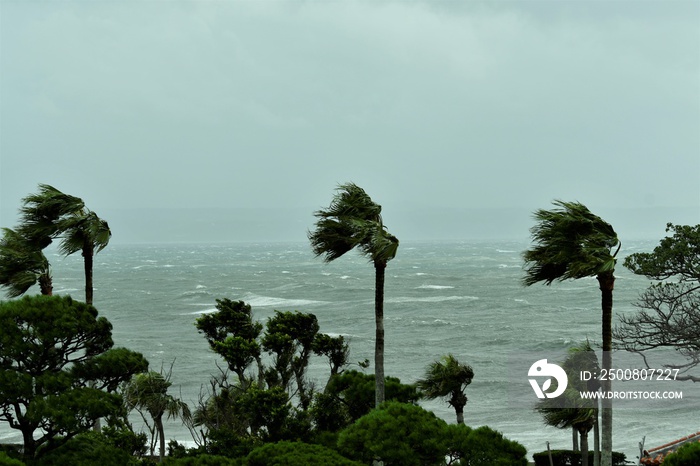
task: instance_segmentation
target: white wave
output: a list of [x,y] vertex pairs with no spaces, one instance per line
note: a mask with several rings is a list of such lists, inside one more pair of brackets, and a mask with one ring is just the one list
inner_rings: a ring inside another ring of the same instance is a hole
[[501,268],[521,268],[521,266],[519,265],[513,265],[503,264],[499,264],[498,267]]
[[510,250],[496,249],[497,252],[502,253],[514,253],[518,251],[516,251]]
[[422,302],[439,302],[450,301],[473,300],[478,300],[478,297],[468,296],[437,296],[433,297],[401,297],[391,298],[385,301],[388,303],[401,304],[399,303]]
[[208,288],[204,285],[199,284],[194,288],[199,289],[203,289]]
[[192,312],[185,314],[182,315],[196,315],[209,314],[214,313],[219,311],[215,308],[211,308],[209,309],[208,309]]
[[423,276],[428,275],[427,273],[419,272],[418,272],[414,275],[419,276]]
[[453,289],[454,287],[455,286],[439,285],[422,285],[416,288],[419,289],[432,289],[436,290],[449,289]]
[[290,299],[274,297],[262,296],[252,294],[248,294],[243,297],[243,299],[246,303],[254,307],[277,307],[286,308],[280,310],[286,310],[291,307],[327,304],[327,301],[320,301],[301,299]]
[[62,293],[67,293],[72,292],[81,291],[81,290],[74,288],[61,288],[63,289],[53,290],[53,293],[59,294]]
[[434,319],[433,321],[421,320],[411,320],[411,324],[430,325],[435,325],[433,324],[442,325],[452,325],[452,323],[451,322],[440,319]]

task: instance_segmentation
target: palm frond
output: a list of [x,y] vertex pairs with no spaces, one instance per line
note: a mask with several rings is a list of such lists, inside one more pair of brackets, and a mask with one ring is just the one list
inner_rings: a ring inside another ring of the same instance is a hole
[[86,209],[78,214],[65,218],[58,222],[57,230],[61,236],[61,242],[59,245],[59,252],[64,255],[69,255],[80,251],[84,251],[87,248],[92,249],[95,254],[99,252],[107,246],[111,237],[111,231],[107,222],[99,217],[92,211]]
[[550,284],[556,280],[576,279],[591,276],[614,269],[616,251],[613,255],[612,249],[620,243],[611,225],[592,213],[582,203],[558,201],[553,201],[558,208],[547,210],[540,209],[535,212],[534,217],[537,222],[531,229],[534,246],[523,253],[525,264],[525,275],[523,282],[527,286],[540,282]]
[[40,184],[38,193],[29,195],[22,199],[23,205],[20,209],[21,229],[26,237],[43,249],[51,243],[51,239],[59,233],[56,227],[58,222],[63,218],[84,210],[84,204],[81,198],[65,194],[52,186],[45,184]]
[[420,379],[416,382],[417,386],[428,399],[450,396],[456,393],[462,393],[466,386],[470,384],[474,376],[473,369],[468,365],[460,363],[452,354],[448,354],[437,361],[432,362],[426,370],[424,377]]
[[382,222],[381,213],[381,206],[372,201],[365,191],[353,183],[346,183],[338,187],[331,203],[327,209],[317,211],[314,215],[318,218],[315,230],[308,233],[313,252],[318,256],[322,256],[325,262],[330,262],[340,257],[352,249],[357,248],[375,263],[385,263],[395,257],[399,243],[398,239],[387,231]]
[[43,277],[50,277],[50,268],[48,260],[41,250],[33,244],[19,232],[8,228],[3,228],[3,236],[0,240],[0,286],[7,288],[6,295],[11,298],[20,296],[25,293]]

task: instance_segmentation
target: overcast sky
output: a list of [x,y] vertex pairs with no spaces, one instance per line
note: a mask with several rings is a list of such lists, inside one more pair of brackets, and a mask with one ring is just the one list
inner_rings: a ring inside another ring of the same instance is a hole
[[553,199],[578,200],[614,225],[620,235],[662,234],[666,222],[700,224],[700,3],[696,1],[368,1],[113,1],[49,2],[0,0],[0,226],[14,226],[21,199],[43,182],[80,197],[111,224],[115,241],[303,240],[313,224],[312,211],[328,205],[336,185],[352,180],[384,207],[385,223],[401,239],[444,239],[498,236],[527,238],[533,209],[550,207]]

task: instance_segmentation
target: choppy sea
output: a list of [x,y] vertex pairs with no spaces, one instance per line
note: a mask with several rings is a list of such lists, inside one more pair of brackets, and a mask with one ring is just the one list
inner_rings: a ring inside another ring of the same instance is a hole
[[[554,448],[571,448],[571,432],[545,426],[531,407],[510,402],[507,387],[513,382],[512,361],[524,354],[522,379],[527,385],[528,355],[536,352],[558,354],[587,337],[593,344],[600,343],[600,292],[595,278],[528,287],[522,287],[522,251],[528,247],[527,242],[402,242],[397,257],[388,264],[385,289],[386,373],[409,383],[417,381],[430,363],[448,352],[474,368],[475,378],[467,390],[466,423],[472,426],[487,425],[522,443],[530,454],[546,449],[546,441]],[[276,310],[315,313],[323,333],[346,336],[350,343],[352,363],[374,358],[374,267],[354,251],[328,265],[313,256],[307,243],[235,244],[109,245],[95,257],[95,307],[112,322],[115,344],[144,353],[155,371],[173,364],[171,392],[194,406],[202,389],[223,361],[209,350],[206,342],[193,325],[196,317],[213,311],[217,297],[249,302],[257,319],[265,322]],[[700,384],[674,381],[672,387],[684,391],[684,401],[662,405],[651,403],[614,411],[614,447],[633,460],[638,453],[638,444],[644,436],[647,449],[700,430],[698,421]],[[55,293],[83,299],[82,257],[63,257],[49,249],[48,256],[52,264]],[[650,282],[617,265],[614,314],[637,312],[633,303]],[[420,402],[425,407],[449,422],[455,422],[455,412],[442,400]],[[185,442],[193,440],[179,421],[168,421],[166,436]],[[327,364],[319,358],[313,362],[309,374],[322,386],[328,375]],[[619,255],[652,250],[657,243],[651,241],[626,244]],[[21,442],[21,437],[0,424],[0,442]]]

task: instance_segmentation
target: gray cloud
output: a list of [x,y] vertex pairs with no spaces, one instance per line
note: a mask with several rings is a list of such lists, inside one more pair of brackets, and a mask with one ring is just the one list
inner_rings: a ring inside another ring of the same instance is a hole
[[[335,184],[351,180],[361,185],[416,237],[458,237],[459,222],[439,219],[467,215],[463,209],[518,209],[521,213],[547,206],[553,198],[579,200],[601,215],[621,209],[670,209],[662,225],[644,226],[634,216],[617,220],[661,232],[665,221],[697,223],[700,212],[700,7],[696,2],[494,2],[287,2],[2,2],[0,20],[0,185],[2,226],[12,226],[20,199],[43,182],[84,198],[93,209],[250,209],[272,215],[273,209],[310,212],[328,203]],[[128,231],[139,231],[135,215],[121,216]],[[452,212],[444,217],[428,215],[437,208]],[[484,226],[484,236],[503,229]],[[417,226],[438,222],[433,229]]]

